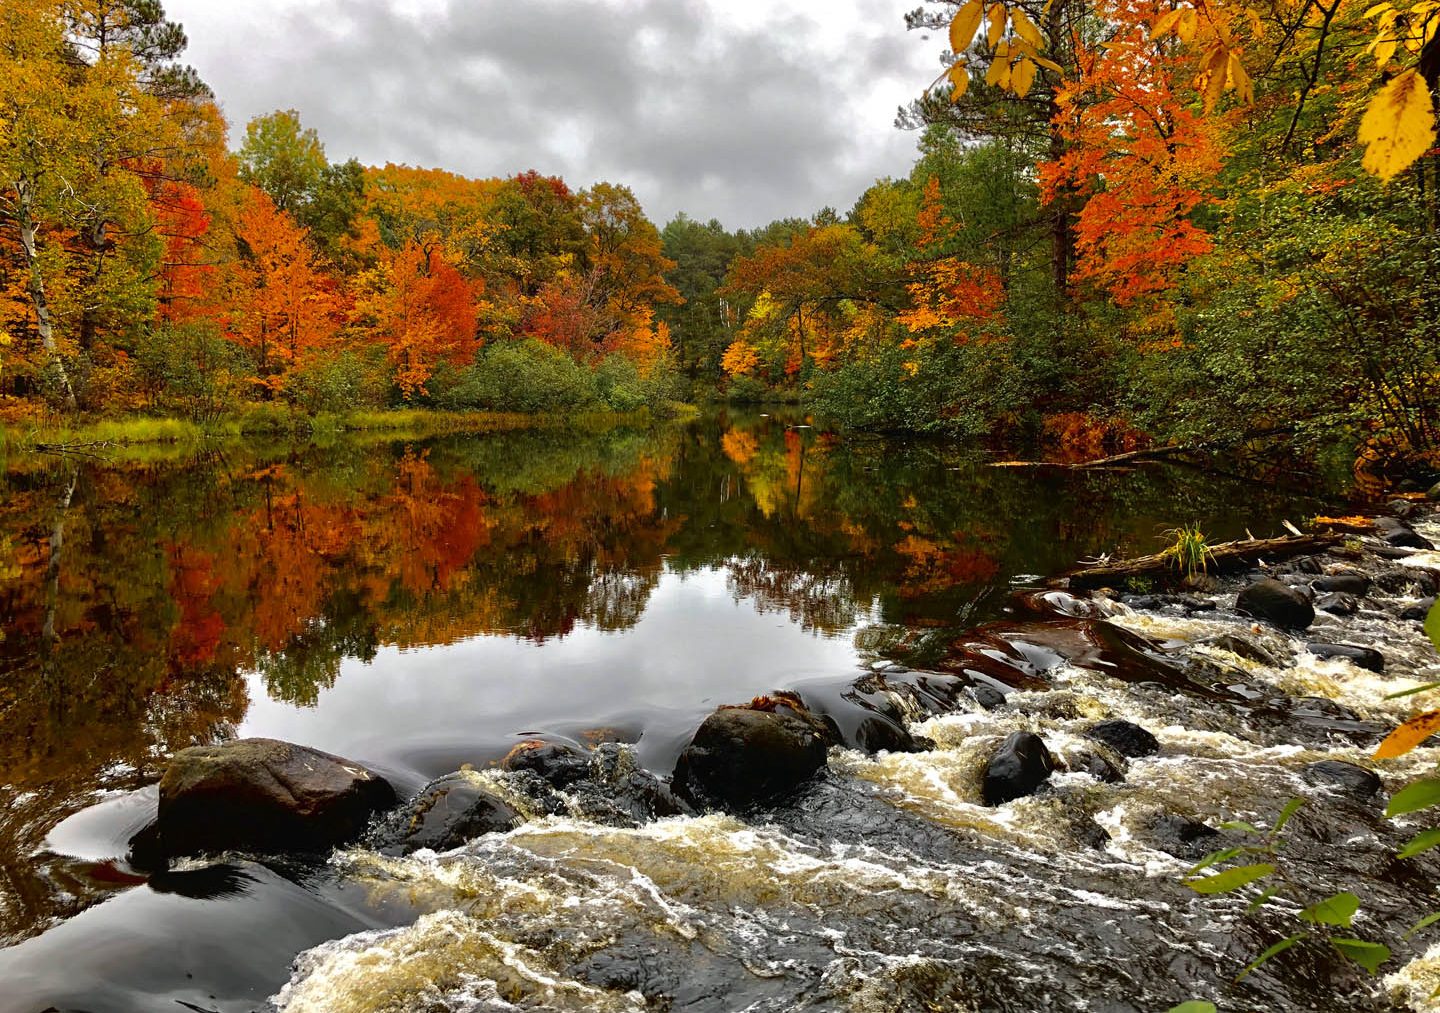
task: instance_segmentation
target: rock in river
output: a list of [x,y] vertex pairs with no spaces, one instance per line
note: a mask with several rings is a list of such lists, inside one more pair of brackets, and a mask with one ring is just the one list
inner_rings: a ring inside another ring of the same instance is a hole
[[1266,578],[1249,585],[1240,592],[1237,602],[1237,609],[1241,612],[1272,623],[1283,628],[1302,630],[1310,626],[1315,618],[1314,609],[1301,593],[1275,580]]
[[1369,592],[1371,583],[1370,578],[1362,574],[1348,573],[1341,573],[1318,577],[1311,585],[1316,592],[1338,592],[1363,597]]
[[1133,758],[1152,755],[1159,752],[1160,744],[1154,735],[1145,729],[1129,721],[1116,719],[1098,722],[1086,731],[1086,736],[1108,745],[1123,756]]
[[706,718],[680,756],[675,770],[674,787],[681,796],[702,805],[707,803],[738,810],[788,794],[826,765],[827,744],[818,725],[792,712],[744,707],[728,707],[719,709]]
[[1377,673],[1384,672],[1384,659],[1380,652],[1374,649],[1354,645],[1317,642],[1307,644],[1307,649],[1310,653],[1325,659],[1343,658],[1358,666]]
[[1307,783],[1334,788],[1342,793],[1361,800],[1370,798],[1379,792],[1382,786],[1380,778],[1372,771],[1353,763],[1327,759],[1308,764],[1302,771],[1302,777]]
[[380,833],[382,849],[407,853],[426,848],[438,851],[450,850],[487,833],[508,831],[520,821],[520,813],[482,785],[476,775],[462,771],[447,775],[430,783],[407,805],[386,819]]
[[183,749],[172,757],[160,782],[158,814],[153,844],[167,857],[234,850],[264,852],[323,851],[358,837],[373,814],[395,804],[395,793],[388,781],[357,763],[326,753],[278,740],[257,738]]
[[1000,744],[985,770],[982,792],[985,803],[994,806],[1031,794],[1048,778],[1055,767],[1054,760],[1042,739],[1037,735],[1027,732],[1014,732]]

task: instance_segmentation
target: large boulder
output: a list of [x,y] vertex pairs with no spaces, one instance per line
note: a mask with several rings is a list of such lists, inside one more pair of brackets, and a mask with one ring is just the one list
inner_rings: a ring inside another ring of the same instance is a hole
[[1055,767],[1055,762],[1044,742],[1039,736],[1029,732],[1015,732],[1008,736],[999,746],[986,767],[982,785],[982,796],[986,804],[994,806],[1031,794],[1048,779]]
[[1114,719],[1099,722],[1091,726],[1085,733],[1087,737],[1106,744],[1126,758],[1134,758],[1152,755],[1160,751],[1160,744],[1154,735],[1145,729],[1129,721]]
[[352,761],[303,746],[271,739],[257,738],[183,749],[171,757],[159,786],[158,817],[151,836],[155,851],[166,857],[239,850],[266,853],[324,851],[359,837],[373,814],[396,804],[395,790],[383,777]]
[[530,771],[554,787],[561,788],[586,778],[591,774],[591,757],[588,752],[568,743],[534,739],[516,745],[501,761],[500,767],[509,772]]
[[1329,759],[1313,762],[1302,769],[1301,776],[1309,784],[1332,788],[1343,794],[1359,800],[1369,799],[1381,791],[1382,783],[1378,775],[1369,769],[1349,762]]
[[786,708],[724,707],[708,716],[680,755],[674,774],[674,787],[681,796],[700,805],[713,805],[737,811],[790,793],[827,764],[827,742],[823,724]]
[[1236,607],[1241,612],[1286,629],[1303,630],[1313,623],[1315,616],[1314,608],[1300,592],[1273,579],[1265,578],[1249,585],[1240,592]]
[[381,850],[406,854],[422,849],[441,851],[451,850],[487,833],[508,831],[521,821],[521,816],[512,806],[488,789],[475,773],[461,771],[440,778],[430,783],[409,803],[386,819],[379,834]]

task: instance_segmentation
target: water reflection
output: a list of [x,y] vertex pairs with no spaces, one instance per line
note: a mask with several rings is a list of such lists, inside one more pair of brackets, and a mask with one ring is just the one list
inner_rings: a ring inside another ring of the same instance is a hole
[[532,432],[407,443],[357,443],[208,454],[199,459],[145,464],[12,458],[0,502],[0,780],[9,801],[0,812],[0,939],[17,941],[111,889],[110,880],[33,857],[52,826],[109,792],[150,782],[156,761],[177,747],[240,732],[281,735],[425,775],[483,757],[491,741],[537,727],[572,735],[603,723],[625,728],[660,765],[702,712],[719,702],[854,664],[856,632],[871,626],[944,627],[988,619],[1013,575],[1059,570],[1083,554],[1153,548],[1156,529],[1198,517],[1219,537],[1318,511],[1321,504],[1269,487],[1169,470],[1118,475],[990,469],[979,450],[839,437],[755,414],[714,417],[690,426],[595,434]]

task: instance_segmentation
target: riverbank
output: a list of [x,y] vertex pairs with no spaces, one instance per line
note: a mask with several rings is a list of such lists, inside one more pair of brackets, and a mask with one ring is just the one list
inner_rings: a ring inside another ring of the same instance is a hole
[[40,451],[107,451],[175,446],[198,446],[259,438],[296,438],[319,441],[344,434],[379,434],[400,439],[420,439],[445,435],[467,435],[530,429],[572,429],[584,432],[600,432],[619,427],[647,426],[659,420],[680,420],[697,417],[699,409],[685,402],[668,402],[659,413],[646,408],[631,412],[595,411],[553,413],[454,412],[420,408],[362,411],[313,415],[265,406],[207,421],[141,415],[80,421],[51,417],[27,423],[0,423],[0,447],[9,452]]

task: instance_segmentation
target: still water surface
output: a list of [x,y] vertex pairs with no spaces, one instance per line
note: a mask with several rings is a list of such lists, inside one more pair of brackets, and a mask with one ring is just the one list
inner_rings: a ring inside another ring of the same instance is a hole
[[[710,709],[782,687],[852,679],[886,646],[903,641],[922,664],[928,646],[1001,614],[1012,588],[1094,554],[1153,551],[1161,528],[1198,519],[1214,539],[1264,532],[1335,506],[1337,493],[1171,468],[1109,473],[993,468],[979,449],[832,436],[793,418],[749,413],[710,417],[690,425],[590,434],[544,431],[408,442],[362,440],[134,462],[10,458],[0,499],[0,936],[0,1010],[516,1009],[868,1009],[1068,1008],[1065,991],[1087,982],[1103,997],[1108,964],[1126,953],[1114,905],[1161,937],[1180,931],[1169,893],[1129,902],[1122,856],[1072,867],[1035,836],[1047,814],[996,814],[920,789],[975,761],[957,728],[928,728],[943,748],[927,760],[852,758],[845,784],[754,826],[716,815],[625,829],[551,816],[431,865],[352,851],[321,870],[247,861],[189,867],[146,881],[123,863],[124,841],[149,818],[159,764],[181,746],[248,734],[289,739],[370,763],[408,790],[468,763],[484,770],[526,734],[628,742],[636,762],[667,775],[681,746]],[[853,826],[898,784],[909,803],[883,807],[904,845],[878,845]],[[1056,924],[1084,937],[1052,951],[1026,926],[1037,906],[1074,904]],[[1202,934],[1154,964],[1212,960]],[[1144,1009],[1118,992],[1094,1008]],[[1011,988],[973,984],[1009,968]],[[1042,883],[1021,872],[1036,863],[1053,867]]]

